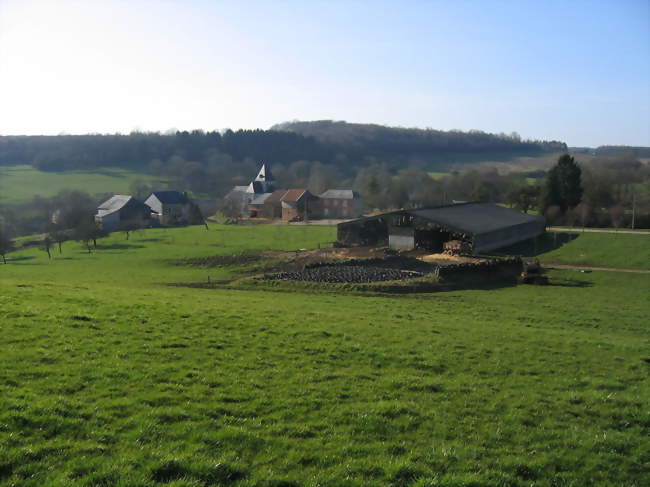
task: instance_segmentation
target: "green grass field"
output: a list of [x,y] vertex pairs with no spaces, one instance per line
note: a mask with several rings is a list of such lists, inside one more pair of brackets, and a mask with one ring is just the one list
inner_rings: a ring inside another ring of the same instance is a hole
[[67,243],[51,262],[41,249],[16,251],[0,273],[0,485],[33,486],[377,486],[647,486],[650,455],[648,293],[650,276],[601,272],[586,274],[555,271],[547,287],[520,286],[382,297],[224,289],[208,290],[169,286],[165,283],[226,279],[238,275],[239,267],[182,267],[172,260],[261,249],[293,250],[333,240],[333,228],[313,226],[218,226],[144,231],[126,241],[120,233],[99,241],[99,250],[89,255],[76,243]]
[[135,179],[140,179],[147,183],[165,183],[152,176],[120,168],[106,168],[100,171],[94,170],[90,172],[79,171],[49,172],[39,171],[28,165],[18,165],[16,166],[0,166],[0,204],[18,204],[27,202],[35,196],[50,197],[65,189],[83,190],[91,194],[104,193],[128,193],[130,186]]
[[622,234],[558,232],[549,232],[539,237],[536,242],[527,242],[504,250],[504,252],[539,258],[542,263],[572,264],[587,266],[598,266],[650,270],[650,238],[643,234],[638,235]]

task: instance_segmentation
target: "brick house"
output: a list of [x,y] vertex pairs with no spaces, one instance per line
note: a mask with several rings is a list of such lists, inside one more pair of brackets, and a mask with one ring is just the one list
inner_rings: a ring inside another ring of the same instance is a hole
[[340,219],[345,218],[355,218],[363,215],[363,201],[359,193],[352,190],[330,189],[320,195],[321,213],[324,218]]

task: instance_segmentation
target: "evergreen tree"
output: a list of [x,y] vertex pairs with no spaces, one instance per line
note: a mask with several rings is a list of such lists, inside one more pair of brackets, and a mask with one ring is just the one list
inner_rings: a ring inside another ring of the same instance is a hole
[[544,207],[547,208],[551,206],[557,205],[563,213],[572,208],[576,207],[581,202],[583,191],[581,177],[581,169],[572,156],[565,154],[558,159],[558,163],[550,170],[546,182],[544,197]]

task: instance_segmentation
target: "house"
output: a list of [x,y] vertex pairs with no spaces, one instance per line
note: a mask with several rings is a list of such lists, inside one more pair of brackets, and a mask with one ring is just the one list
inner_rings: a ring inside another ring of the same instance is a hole
[[320,214],[319,198],[305,189],[280,189],[270,193],[265,193],[257,196],[249,205],[250,216],[254,218],[281,219],[287,221],[305,220],[311,218],[317,218]]
[[144,201],[154,212],[153,216],[163,225],[181,225],[188,224],[190,219],[191,202],[185,193],[174,191],[155,191]]
[[129,195],[115,195],[98,206],[95,221],[104,229],[108,231],[112,231],[124,228],[144,227],[150,225],[152,210],[147,204]]
[[281,216],[283,220],[288,221],[304,220],[318,216],[320,208],[319,209],[318,197],[314,195],[305,189],[289,189],[284,193],[280,199],[281,205]]
[[444,243],[453,240],[459,240],[468,244],[473,253],[487,252],[536,237],[545,232],[545,224],[542,217],[525,214],[515,210],[489,203],[467,202],[469,203],[457,204],[411,210],[401,210],[340,223],[337,227],[337,239],[339,244],[347,246],[360,245],[385,245],[392,248],[408,250],[418,248],[439,252],[443,249]]
[[353,190],[335,189],[329,189],[320,195],[322,217],[327,218],[338,219],[345,218],[357,218],[363,214],[363,201],[359,193]]
[[277,219],[282,218],[282,203],[281,201],[287,190],[280,189],[270,193],[263,193],[250,202],[249,206],[250,216],[254,218],[258,218]]

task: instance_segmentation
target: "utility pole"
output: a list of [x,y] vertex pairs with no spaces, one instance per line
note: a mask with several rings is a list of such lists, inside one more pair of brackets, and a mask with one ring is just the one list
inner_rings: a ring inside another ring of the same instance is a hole
[[303,219],[305,224],[309,223],[308,222],[308,202],[309,198],[308,195],[305,195],[305,205],[304,210],[305,212],[304,219]]
[[635,227],[635,194],[633,191],[632,200],[632,215],[631,228],[634,229]]

